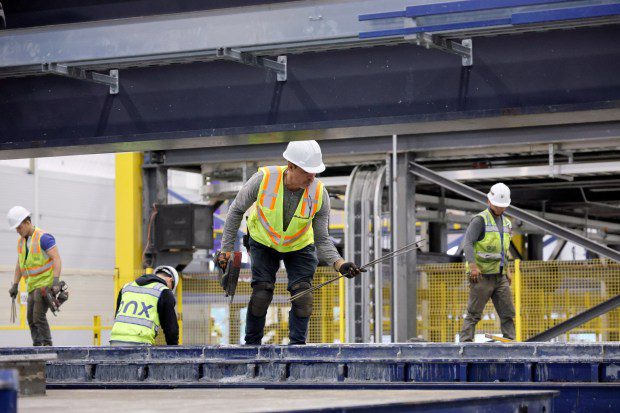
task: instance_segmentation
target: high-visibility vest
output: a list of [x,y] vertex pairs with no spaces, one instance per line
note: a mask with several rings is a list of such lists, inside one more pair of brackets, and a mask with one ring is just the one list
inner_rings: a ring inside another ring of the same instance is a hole
[[30,292],[38,288],[53,285],[53,261],[41,247],[40,240],[45,231],[35,227],[34,233],[29,237],[28,246],[26,238],[20,237],[17,247],[18,253],[18,260],[21,274],[25,279],[27,287],[27,291]]
[[[485,235],[483,239],[474,243],[474,249],[475,261],[479,269],[482,274],[498,274],[503,265],[503,273],[506,273],[508,264],[507,257],[510,245],[512,226],[510,221],[502,214],[502,238],[500,238],[500,233],[494,218],[489,210],[486,209],[477,215],[483,218],[485,227]],[[469,266],[467,262],[467,270],[469,270]]]
[[121,295],[121,300],[112,330],[111,331],[110,341],[116,341],[138,343],[153,344],[160,328],[160,321],[157,306],[159,298],[164,290],[168,289],[168,287],[158,282],[154,282],[141,286],[134,282],[124,285]]
[[283,225],[284,172],[288,166],[266,166],[258,169],[263,173],[263,177],[255,204],[255,208],[250,215],[248,222],[249,233],[255,241],[281,252],[290,252],[299,250],[314,242],[314,233],[312,227],[312,221],[317,211],[321,208],[323,200],[323,183],[317,179],[304,191],[293,217],[285,232]]

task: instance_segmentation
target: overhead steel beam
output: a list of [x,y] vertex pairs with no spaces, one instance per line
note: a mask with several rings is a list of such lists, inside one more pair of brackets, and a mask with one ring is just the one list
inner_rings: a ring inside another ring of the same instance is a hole
[[583,312],[553,327],[525,340],[527,342],[535,342],[548,341],[575,328],[580,326],[597,317],[607,313],[619,307],[620,305],[620,294]]
[[476,169],[445,171],[439,173],[447,179],[462,181],[475,180],[480,180],[533,177],[537,176],[544,177],[551,175],[556,176],[574,176],[596,174],[620,173],[620,162],[615,162],[573,163],[531,166],[506,167],[483,169]]
[[370,0],[348,0],[342,1],[320,0],[316,1],[299,1],[282,4],[266,4],[254,6],[153,16],[105,20],[94,22],[41,27],[0,32],[0,75],[8,76],[40,72],[43,63],[60,62],[89,67],[125,67],[182,62],[202,61],[217,58],[218,49],[233,48],[241,52],[261,53],[265,55],[276,54],[282,50],[290,52],[352,47],[362,44],[386,44],[405,41],[401,39],[359,39],[358,34],[363,26],[357,19],[360,14],[378,12],[394,7],[402,7],[402,0],[385,0],[381,2]]
[[[620,252],[614,250],[591,240],[563,227],[536,216],[524,210],[511,206],[506,209],[506,213],[519,219],[542,229],[547,233],[567,240],[583,247],[604,257],[620,262]],[[459,182],[444,177],[437,173],[414,162],[410,164],[410,171],[417,176],[482,204],[486,204],[487,197],[481,192]]]
[[[383,160],[392,149],[392,138],[384,135],[387,131],[397,130],[405,134],[398,136],[397,150],[401,152],[412,151],[427,159],[436,157],[479,155],[481,148],[485,148],[485,154],[501,153],[548,152],[548,143],[560,143],[562,148],[577,150],[617,147],[620,136],[620,109],[540,115],[502,116],[497,118],[477,119],[475,124],[469,121],[418,122],[387,126],[327,129],[304,132],[304,136],[310,136],[320,140],[324,157],[333,164],[344,163],[355,157],[376,155],[376,160]],[[240,150],[240,145],[248,142],[232,136],[228,145],[222,145],[223,140],[203,140],[204,148],[166,150],[165,162],[167,166],[237,163],[242,161],[267,160],[278,160],[287,143],[274,143],[275,138],[265,134],[260,145],[253,141],[252,151]],[[288,134],[292,140],[297,137],[295,131]],[[507,123],[511,127],[499,128],[502,122]],[[573,123],[578,115],[580,123]],[[533,126],[542,123],[546,125]]]

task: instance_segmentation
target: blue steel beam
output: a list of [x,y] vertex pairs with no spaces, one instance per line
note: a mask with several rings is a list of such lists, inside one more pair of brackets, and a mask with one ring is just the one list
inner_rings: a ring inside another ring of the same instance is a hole
[[[584,20],[611,17],[616,17],[620,12],[620,4],[605,4],[601,5],[591,5],[576,7],[569,7],[530,11],[518,11],[514,13],[481,20],[472,20],[470,16],[465,16],[463,21],[449,21],[444,23],[420,24],[410,27],[387,29],[359,33],[360,38],[365,39],[400,36],[408,36],[423,33],[436,33],[449,32],[452,37],[455,31],[465,31],[471,29],[478,29],[483,30],[489,28],[496,29],[500,27],[521,26],[539,23],[551,23],[575,20]],[[497,9],[491,5],[496,2],[481,1],[480,8],[473,8],[476,10]],[[360,20],[370,20],[382,18],[377,15],[360,16]],[[397,12],[381,14],[388,16],[383,18],[393,18],[397,16]],[[553,26],[545,27],[532,27],[532,30],[546,29],[551,30]],[[458,8],[450,9],[445,13],[456,13]],[[613,21],[604,21],[608,23],[620,23],[620,18]],[[423,8],[430,7],[433,11],[435,6],[414,6]],[[410,16],[408,12],[406,17],[419,17],[417,16]],[[509,4],[519,3],[517,2],[505,2]],[[475,2],[461,2],[463,3],[479,3]],[[544,2],[532,2],[536,4]]]

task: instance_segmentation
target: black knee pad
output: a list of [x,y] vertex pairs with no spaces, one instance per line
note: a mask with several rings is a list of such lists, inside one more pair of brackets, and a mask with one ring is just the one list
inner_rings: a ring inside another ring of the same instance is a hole
[[[314,293],[310,292],[305,294],[301,297],[297,299],[292,302],[292,308],[296,316],[301,318],[305,318],[310,317],[313,307],[313,294]],[[311,284],[308,282],[300,282],[291,286],[291,295],[294,295],[303,291],[305,291],[311,288]]]
[[272,300],[275,286],[271,283],[265,282],[259,282],[252,286],[253,291],[250,299],[249,306],[249,312],[256,317],[262,317],[266,316],[268,308]]

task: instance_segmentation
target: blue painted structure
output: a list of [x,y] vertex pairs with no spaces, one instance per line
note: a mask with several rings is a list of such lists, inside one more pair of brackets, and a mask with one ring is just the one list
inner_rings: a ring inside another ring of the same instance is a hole
[[[501,26],[517,26],[541,23],[553,23],[563,21],[620,16],[620,5],[613,1],[608,4],[576,4],[565,0],[476,0],[472,1],[460,1],[426,5],[409,6],[403,11],[395,11],[363,15],[358,16],[360,21],[373,21],[400,18],[416,19],[425,17],[450,16],[462,14],[443,23],[433,23],[419,22],[413,27],[406,27],[368,31],[359,33],[360,38],[373,38],[397,36],[405,36],[422,33],[430,33],[491,28]],[[472,15],[466,12],[481,12],[494,11],[508,9],[508,10],[492,17],[486,17],[482,19],[472,19]],[[553,7],[549,9],[524,9],[525,6],[545,5]]]
[[0,370],[0,412],[7,413],[17,413],[17,400],[19,389],[19,382],[17,370],[11,369]]
[[559,411],[611,411],[620,408],[620,343],[576,344],[553,343],[471,344],[416,343],[410,344],[371,345],[367,344],[347,345],[272,346],[145,347],[139,348],[99,347],[13,348],[0,350],[0,354],[21,354],[57,352],[58,360],[47,363],[47,388],[152,388],[253,386],[300,387],[307,386],[337,388],[341,386],[359,388],[461,388],[496,389],[534,389],[557,390],[560,394],[553,403]]

